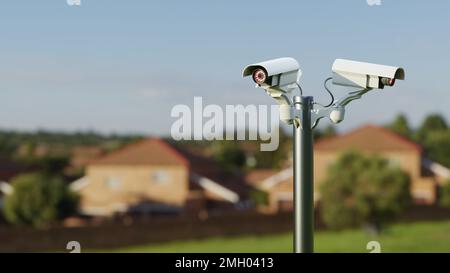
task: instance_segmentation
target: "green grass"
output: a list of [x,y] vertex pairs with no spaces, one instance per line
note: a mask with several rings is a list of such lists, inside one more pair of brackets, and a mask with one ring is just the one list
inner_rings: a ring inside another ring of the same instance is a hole
[[[450,221],[445,222],[434,222],[401,224],[397,224],[392,226],[379,236],[370,236],[361,230],[351,230],[339,232],[317,232],[315,236],[315,251],[325,253],[335,253],[358,252],[367,253],[366,246],[369,241],[375,240],[381,243],[381,252],[450,252]],[[132,247],[115,250],[113,252],[151,252],[155,253],[212,252],[255,252],[259,253],[288,252],[292,252],[292,239],[291,234],[278,234],[280,235],[250,236],[223,238],[215,238],[200,240],[183,241]]]

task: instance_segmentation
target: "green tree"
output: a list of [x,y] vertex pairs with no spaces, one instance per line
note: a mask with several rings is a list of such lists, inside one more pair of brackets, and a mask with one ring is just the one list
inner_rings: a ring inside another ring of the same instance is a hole
[[426,153],[428,158],[441,164],[447,167],[450,167],[450,129],[443,131],[437,131],[428,133],[426,140],[421,144],[425,147]]
[[388,161],[375,156],[369,157],[353,152],[347,152],[342,155],[334,165],[330,166],[328,176],[321,187],[321,210],[323,219],[326,225],[331,228],[338,229],[349,227],[362,226],[366,225],[371,227],[378,231],[383,224],[391,220],[405,209],[410,202],[410,197],[409,186],[410,180],[408,175],[397,167],[393,167],[389,165]]
[[408,138],[411,138],[412,134],[412,132],[410,128],[409,123],[405,115],[401,114],[400,114],[388,125],[388,129],[392,130],[392,131],[401,135]]
[[241,171],[245,167],[246,161],[246,156],[244,152],[240,147],[238,142],[227,141],[223,141],[214,149],[216,150],[214,156],[217,161],[218,161],[222,168],[229,172],[237,172]]
[[65,166],[66,168],[69,164],[69,157],[67,156],[46,156],[46,157],[34,159],[33,161],[35,165],[39,166],[42,171],[50,175],[56,174],[55,175],[63,173]]
[[427,138],[430,133],[440,131],[444,131],[448,129],[448,127],[447,123],[445,119],[442,115],[438,114],[432,114],[428,116],[427,116],[418,130],[416,136],[417,140],[421,143],[427,142]]
[[268,193],[264,191],[257,189],[252,189],[249,193],[249,198],[257,205],[267,205],[268,203]]
[[20,175],[13,179],[11,183],[13,187],[13,193],[6,198],[4,206],[4,213],[6,220],[13,224],[22,225],[30,225],[36,227],[42,227],[58,219],[61,219],[75,212],[77,207],[78,198],[59,177],[36,173],[34,174],[28,174]]
[[450,208],[450,180],[441,188],[440,197],[440,204],[441,206],[446,208]]
[[323,131],[323,136],[326,137],[333,137],[337,135],[336,128],[332,125],[328,125]]
[[317,140],[321,138],[333,137],[337,135],[337,133],[336,128],[332,125],[328,125],[328,126],[321,130],[321,129],[316,128],[313,133],[314,133],[314,140]]

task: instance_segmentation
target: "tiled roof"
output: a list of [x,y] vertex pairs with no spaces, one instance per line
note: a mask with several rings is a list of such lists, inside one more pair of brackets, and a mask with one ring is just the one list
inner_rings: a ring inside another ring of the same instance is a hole
[[348,133],[339,136],[322,139],[316,142],[314,149],[317,151],[332,151],[346,149],[353,149],[361,151],[375,152],[388,151],[411,150],[421,152],[422,150],[421,146],[414,142],[385,128],[373,125],[366,125]]
[[92,162],[91,165],[183,165],[188,166],[189,164],[186,158],[180,153],[164,141],[156,138],[150,138],[126,146],[120,149],[110,153]]
[[93,159],[98,158],[103,155],[105,153],[103,149],[99,147],[95,146],[77,146],[72,149],[71,154],[70,165],[75,168],[79,167],[83,167],[90,163]]

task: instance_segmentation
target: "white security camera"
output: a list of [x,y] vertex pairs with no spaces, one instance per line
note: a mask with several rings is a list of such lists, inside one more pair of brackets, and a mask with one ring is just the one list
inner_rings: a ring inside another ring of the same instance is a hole
[[260,87],[264,88],[268,94],[275,98],[275,97],[279,97],[284,93],[289,92],[298,87],[296,86],[302,74],[298,63],[295,59],[286,57],[271,60],[249,65],[243,70],[243,77],[252,76],[253,81]]
[[333,74],[333,84],[337,85],[355,87],[361,87],[365,89],[382,89],[386,86],[393,86],[396,80],[405,80],[405,73],[403,68],[360,62],[342,59],[337,59],[334,63],[332,68]]
[[280,119],[290,125],[293,121],[293,110],[291,99],[286,95],[298,87],[299,88],[298,82],[302,74],[298,63],[295,59],[286,57],[266,61],[246,66],[243,71],[243,77],[252,76],[253,81],[260,87],[264,89],[266,93],[276,100],[280,105]]

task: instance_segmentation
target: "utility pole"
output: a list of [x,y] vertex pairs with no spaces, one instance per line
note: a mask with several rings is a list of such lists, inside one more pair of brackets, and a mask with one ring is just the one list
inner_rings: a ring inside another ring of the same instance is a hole
[[301,112],[300,124],[294,123],[293,128],[294,138],[293,153],[294,165],[293,163],[294,191],[294,253],[313,253],[314,249],[314,241],[313,237],[314,225],[314,194],[313,171],[313,135],[311,123],[311,110],[313,106],[313,97],[294,96],[293,101],[295,109]]

